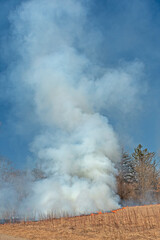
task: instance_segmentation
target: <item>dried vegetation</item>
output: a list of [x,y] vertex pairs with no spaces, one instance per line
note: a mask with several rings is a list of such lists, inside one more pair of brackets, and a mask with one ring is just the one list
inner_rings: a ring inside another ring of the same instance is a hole
[[93,239],[100,240],[104,239],[115,240],[129,240],[136,239],[134,240],[149,239],[160,239],[160,205],[150,205],[146,206],[128,207],[117,210],[110,213],[105,213],[93,214],[86,216],[71,217],[61,218],[57,219],[51,218],[47,220],[42,220],[38,222],[26,222],[7,224],[0,225],[0,234],[5,234],[16,237],[21,237],[26,239],[43,240],[54,240],[52,239],[61,240],[74,240],[72,239],[80,240],[84,239],[89,240]]

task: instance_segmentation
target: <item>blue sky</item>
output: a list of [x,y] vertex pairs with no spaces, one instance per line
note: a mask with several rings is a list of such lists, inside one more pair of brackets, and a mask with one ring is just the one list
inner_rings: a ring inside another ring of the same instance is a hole
[[[85,51],[86,56],[90,57],[95,65],[98,63],[102,68],[117,68],[122,64],[131,63],[136,61],[140,62],[143,67],[141,79],[137,83],[138,93],[138,100],[135,104],[142,106],[139,108],[134,107],[131,114],[125,115],[120,111],[115,108],[107,113],[110,122],[122,140],[122,144],[127,149],[131,150],[139,143],[153,151],[159,151],[160,147],[160,130],[159,126],[160,118],[160,111],[159,107],[160,95],[160,21],[160,1],[156,0],[136,0],[132,1],[124,0],[120,1],[116,0],[94,0],[83,3],[87,10],[87,17],[85,35],[82,42],[80,51]],[[39,125],[35,120],[34,115],[31,110],[30,92],[23,97],[21,90],[21,86],[17,88],[11,80],[10,71],[18,60],[19,56],[17,53],[18,45],[12,44],[13,36],[13,25],[11,16],[21,3],[27,1],[13,0],[1,0],[0,3],[1,14],[0,19],[0,47],[1,51],[0,58],[0,120],[1,124],[0,129],[0,154],[10,159],[18,168],[23,168],[26,164],[30,155],[29,149],[32,140],[39,130]],[[124,92],[124,100],[126,93]]]

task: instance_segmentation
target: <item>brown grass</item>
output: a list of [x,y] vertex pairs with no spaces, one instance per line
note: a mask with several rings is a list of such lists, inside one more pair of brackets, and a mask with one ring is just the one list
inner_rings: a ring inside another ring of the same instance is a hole
[[45,220],[37,222],[24,222],[12,224],[8,224],[0,225],[0,234],[6,234],[11,236],[20,237],[28,239],[41,240],[77,240],[81,239],[92,240],[90,239],[103,240],[107,239],[110,240],[139,240],[143,239],[147,240],[156,239],[160,239],[160,205],[147,205],[149,206],[133,207],[128,207],[113,211],[112,213],[106,213],[92,214],[88,216],[83,216],[67,218],[53,219]]

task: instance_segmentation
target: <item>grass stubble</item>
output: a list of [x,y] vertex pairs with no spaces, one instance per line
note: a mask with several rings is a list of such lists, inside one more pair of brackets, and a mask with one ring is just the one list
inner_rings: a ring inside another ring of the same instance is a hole
[[83,216],[71,217],[55,218],[51,215],[47,220],[41,220],[37,222],[25,221],[18,223],[9,223],[0,225],[0,237],[2,233],[10,236],[28,239],[29,240],[72,240],[92,240],[90,239],[102,240],[106,239],[111,240],[139,240],[143,239],[147,240],[160,239],[160,205],[151,205],[131,207],[127,207],[113,211],[110,213],[102,213],[94,214]]

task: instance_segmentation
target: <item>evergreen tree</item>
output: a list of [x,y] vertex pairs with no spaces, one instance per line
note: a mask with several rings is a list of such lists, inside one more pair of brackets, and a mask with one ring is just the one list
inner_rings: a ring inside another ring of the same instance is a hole
[[146,197],[146,194],[150,191],[156,190],[158,182],[158,172],[156,168],[155,153],[153,152],[147,152],[149,151],[145,148],[146,149],[142,149],[142,145],[140,143],[137,148],[135,148],[134,152],[132,155],[132,160],[134,169],[134,173],[135,175],[134,180],[136,184],[136,188],[135,189],[137,197],[138,199],[139,197],[140,201],[144,201]]
[[117,179],[118,193],[122,201],[123,200],[128,200],[132,198],[133,198],[134,193],[133,190],[134,189],[133,187],[135,180],[135,175],[133,163],[131,158],[130,154],[126,152],[122,149],[122,155],[120,165],[119,163],[118,174]]

